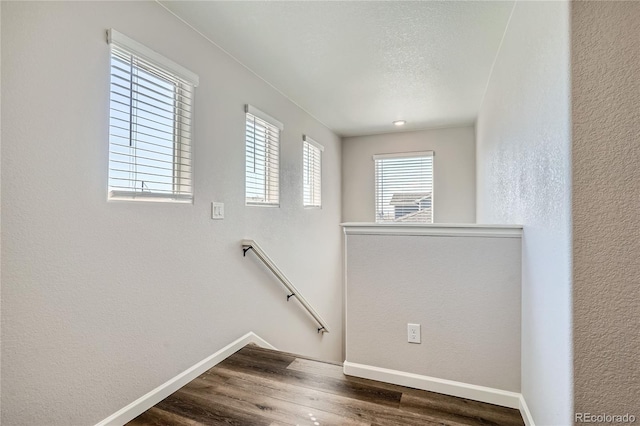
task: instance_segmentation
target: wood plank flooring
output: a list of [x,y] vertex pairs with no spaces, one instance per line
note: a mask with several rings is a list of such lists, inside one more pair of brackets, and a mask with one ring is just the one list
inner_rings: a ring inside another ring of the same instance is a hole
[[344,376],[340,365],[325,363],[290,354],[248,345],[130,422],[128,426],[150,426],[239,425],[244,426],[307,425],[372,426],[439,425],[455,426],[468,425],[524,425],[522,418],[517,410],[369,380]]

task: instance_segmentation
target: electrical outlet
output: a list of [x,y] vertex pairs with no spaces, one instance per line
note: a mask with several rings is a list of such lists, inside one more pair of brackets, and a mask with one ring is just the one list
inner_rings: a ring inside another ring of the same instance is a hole
[[224,203],[216,202],[212,202],[211,207],[211,218],[214,219],[224,219]]
[[420,328],[420,324],[413,324],[409,323],[408,326],[408,342],[411,343],[417,343],[417,344],[421,343]]

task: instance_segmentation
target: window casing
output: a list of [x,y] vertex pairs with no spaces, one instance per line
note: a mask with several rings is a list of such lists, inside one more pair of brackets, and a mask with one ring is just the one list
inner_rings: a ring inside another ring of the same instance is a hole
[[398,222],[403,223],[433,223],[433,151],[425,152],[375,155],[375,222],[380,223]]
[[113,30],[108,31],[111,53],[108,198],[155,201],[193,202],[192,140],[193,130],[192,125],[194,90],[198,83],[198,76],[142,45]]
[[322,154],[324,147],[306,135],[303,138],[303,207],[321,207],[322,177]]
[[246,161],[245,186],[245,199],[247,205],[279,206],[279,145],[280,133],[283,129],[283,125],[272,117],[247,104],[245,109],[246,115],[245,147]]

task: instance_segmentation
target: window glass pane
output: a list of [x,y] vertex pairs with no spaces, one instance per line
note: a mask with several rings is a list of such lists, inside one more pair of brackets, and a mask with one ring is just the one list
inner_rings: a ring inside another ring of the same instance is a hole
[[320,148],[306,141],[303,142],[303,205],[306,207],[321,207],[321,152]]
[[247,204],[268,204],[277,205],[279,201],[279,129],[267,122],[247,112],[246,117],[245,143],[246,155],[245,195]]
[[192,86],[151,63],[116,45],[112,45],[111,64],[109,185],[110,198],[159,198],[192,200],[191,145],[191,110]]
[[432,223],[433,219],[433,156],[422,156],[418,157],[375,159],[375,189],[376,210],[375,214],[376,222],[409,222]]

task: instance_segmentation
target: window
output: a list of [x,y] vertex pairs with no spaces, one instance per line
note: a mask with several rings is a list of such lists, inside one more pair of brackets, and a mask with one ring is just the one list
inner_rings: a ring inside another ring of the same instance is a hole
[[303,138],[303,207],[321,207],[321,165],[323,146],[319,144],[308,136],[304,135]]
[[375,167],[375,219],[376,223],[395,222],[433,223],[433,152],[418,152],[416,153],[374,155]]
[[193,89],[198,83],[198,76],[112,29],[107,33],[111,51],[111,61],[108,194],[110,199],[128,199],[185,202],[193,202],[192,142]]
[[282,123],[250,105],[246,105],[246,135],[245,139],[246,155],[246,169],[245,196],[247,205],[264,205],[279,206],[279,135],[283,128]]

